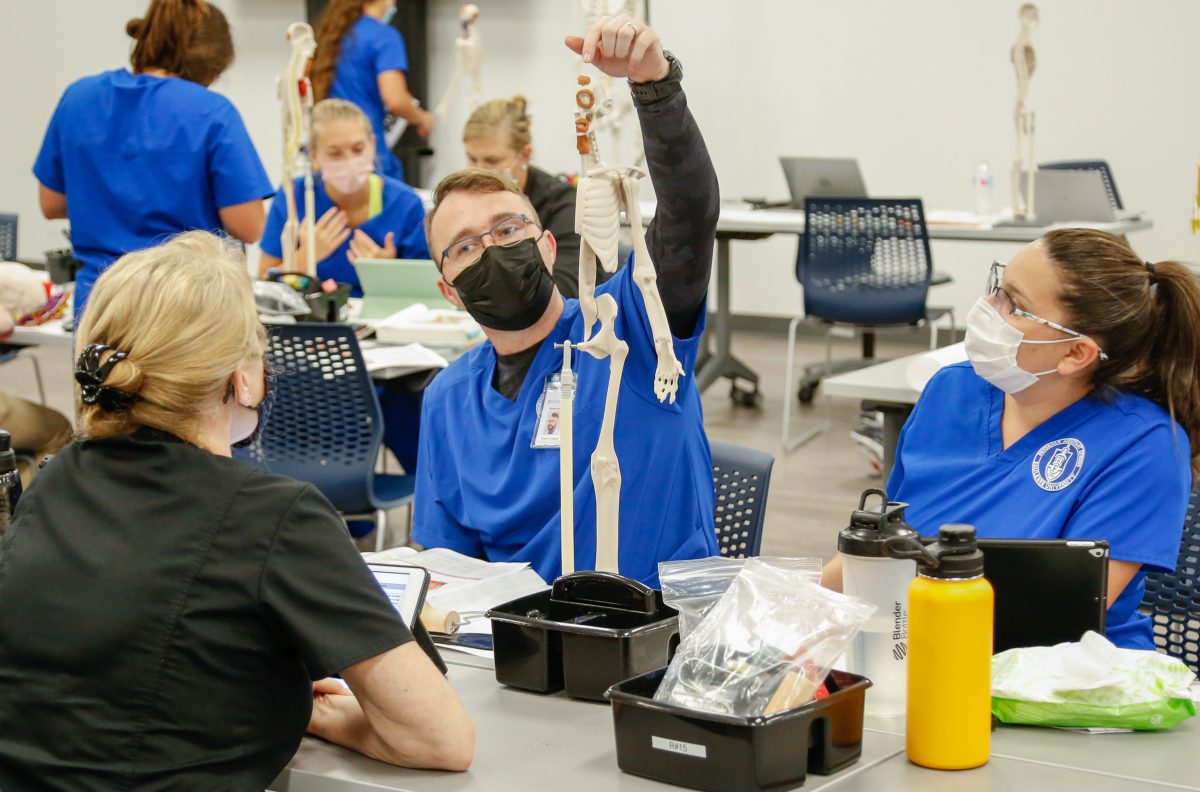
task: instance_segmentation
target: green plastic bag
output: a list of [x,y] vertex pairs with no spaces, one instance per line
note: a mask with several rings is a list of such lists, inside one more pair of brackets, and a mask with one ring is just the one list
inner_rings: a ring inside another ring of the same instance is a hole
[[1010,650],[992,657],[992,713],[1004,723],[1077,728],[1125,728],[1137,730],[1168,730],[1197,713],[1189,688],[1195,677],[1182,661],[1155,652],[1117,648],[1097,633],[1087,632],[1080,642]]

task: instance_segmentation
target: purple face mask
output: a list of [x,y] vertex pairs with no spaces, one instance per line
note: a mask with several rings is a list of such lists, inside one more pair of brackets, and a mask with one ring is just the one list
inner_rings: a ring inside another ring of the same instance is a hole
[[342,159],[320,162],[322,178],[339,193],[346,194],[352,194],[358,192],[366,183],[368,178],[374,169],[373,159],[365,155]]

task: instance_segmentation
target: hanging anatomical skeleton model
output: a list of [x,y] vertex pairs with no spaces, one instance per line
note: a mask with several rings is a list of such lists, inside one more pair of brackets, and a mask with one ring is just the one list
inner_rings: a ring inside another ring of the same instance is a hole
[[[636,168],[606,165],[598,153],[593,127],[597,102],[588,76],[579,76],[576,97],[576,140],[581,159],[581,176],[577,190],[576,231],[580,236],[579,297],[583,322],[583,341],[563,343],[562,393],[560,435],[560,500],[563,575],[574,571],[574,538],[573,411],[575,376],[571,369],[571,348],[577,348],[599,359],[610,357],[609,380],[600,433],[591,460],[591,474],[596,493],[596,570],[618,573],[619,512],[621,476],[614,443],[615,415],[628,345],[614,334],[618,307],[612,295],[595,296],[595,266],[597,258],[607,273],[617,270],[617,244],[620,212],[624,208],[631,228],[634,245],[633,277],[643,299],[658,360],[653,386],[658,401],[675,401],[683,368],[675,356],[668,319],[657,286],[657,277],[646,243],[638,201],[639,180],[646,174]],[[594,338],[591,331],[598,319],[601,325]]]
[[[287,214],[281,236],[283,272],[302,272],[312,277],[316,276],[316,251],[314,221],[315,199],[312,165],[309,152],[311,115],[313,104],[312,86],[306,75],[307,68],[315,52],[316,45],[313,29],[307,23],[294,23],[288,27],[287,36],[292,48],[287,70],[277,78],[277,92],[282,109],[283,147],[282,181]],[[304,226],[306,257],[302,270],[297,268],[295,257],[300,226],[293,183],[298,174],[303,177],[306,222]]]
[[[598,106],[592,129],[594,133],[608,132],[608,149],[619,157],[627,121],[635,116],[631,97],[627,91],[613,90],[613,78],[600,72],[592,88],[598,96]],[[601,20],[611,16],[625,14],[637,20],[646,20],[645,0],[578,0],[578,7],[582,20],[577,29],[588,30]],[[645,155],[638,126],[632,123],[631,155],[627,160],[639,165],[644,161]],[[578,66],[581,74],[584,66],[581,58]]]
[[450,102],[461,80],[466,79],[466,94],[468,111],[473,110],[482,102],[482,42],[477,26],[479,10],[476,5],[467,3],[460,7],[459,17],[460,33],[455,42],[456,65],[450,83],[434,111],[439,120],[445,120]]
[[[1032,4],[1024,4],[1019,11],[1021,30],[1011,50],[1010,58],[1015,69],[1018,87],[1014,118],[1016,137],[1016,155],[1012,170],[1012,210],[1014,220],[1035,219],[1035,115],[1025,104],[1032,75],[1036,68],[1036,54],[1030,38],[1039,21],[1038,8]],[[1027,180],[1025,195],[1022,195],[1021,184],[1023,174]]]

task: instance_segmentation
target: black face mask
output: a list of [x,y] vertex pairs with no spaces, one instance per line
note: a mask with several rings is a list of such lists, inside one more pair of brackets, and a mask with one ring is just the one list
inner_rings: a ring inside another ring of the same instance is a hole
[[550,303],[554,290],[554,282],[544,263],[536,239],[528,239],[507,247],[493,245],[487,248],[478,262],[461,272],[452,285],[457,289],[469,314],[482,326],[502,331],[519,331],[533,326],[542,316]]

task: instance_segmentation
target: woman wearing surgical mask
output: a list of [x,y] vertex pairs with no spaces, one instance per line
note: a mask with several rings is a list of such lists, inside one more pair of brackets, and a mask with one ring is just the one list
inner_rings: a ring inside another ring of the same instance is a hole
[[[1119,646],[1153,650],[1150,621],[1135,611],[1143,596],[1145,573],[1174,570],[1193,476],[1200,458],[1200,291],[1195,276],[1182,264],[1143,262],[1123,240],[1097,230],[1057,229],[1022,249],[1008,264],[993,264],[987,290],[968,315],[965,346],[969,361],[944,368],[929,382],[901,433],[896,460],[886,491],[892,499],[909,503],[908,520],[925,536],[947,523],[970,523],[982,537],[1105,540],[1110,544],[1107,634]],[[840,585],[840,562],[827,567],[826,584]]]
[[403,180],[402,166],[384,144],[384,118],[389,113],[412,124],[423,138],[431,135],[435,122],[435,115],[421,108],[410,92],[405,74],[409,66],[404,38],[390,23],[396,12],[396,0],[331,0],[321,17],[315,33],[317,46],[310,73],[316,99],[336,98],[350,101],[366,113],[380,150],[381,174]]
[[265,789],[293,756],[306,732],[394,764],[461,770],[472,761],[473,728],[451,688],[418,645],[370,573],[335,509],[313,486],[232,460],[230,448],[258,432],[271,388],[264,366],[264,340],[244,262],[211,233],[191,232],[121,258],[99,278],[76,334],[79,438],[57,454],[31,484],[0,544],[0,601],[0,788],[17,789]]
[[[404,183],[375,173],[376,140],[367,117],[350,102],[332,99],[317,103],[312,112],[311,151],[317,174],[315,181],[315,236],[319,278],[350,284],[352,296],[362,296],[361,286],[352,262],[357,258],[429,258],[423,230],[424,208],[417,194]],[[282,186],[274,198],[262,239],[259,271],[263,274],[282,263],[281,235],[286,219],[286,203]],[[305,224],[303,179],[297,178],[293,185],[300,220]],[[302,229],[297,246],[297,261],[306,261],[307,234]]]
[[[476,108],[464,127],[463,139],[467,162],[470,167],[496,172],[514,185],[526,195],[537,214],[542,228],[551,232],[558,244],[554,267],[553,278],[564,298],[578,297],[578,277],[580,238],[575,232],[575,212],[576,190],[560,179],[532,166],[531,119],[527,112],[527,101],[522,95],[516,95],[510,98],[490,100]],[[610,276],[597,264],[597,283],[603,282]]]

